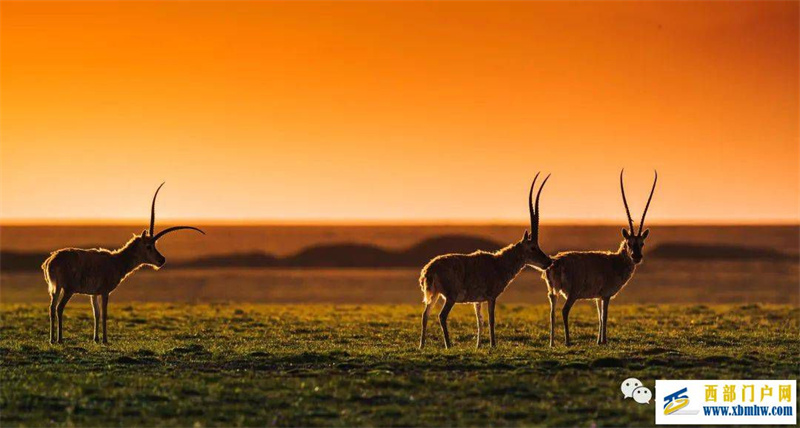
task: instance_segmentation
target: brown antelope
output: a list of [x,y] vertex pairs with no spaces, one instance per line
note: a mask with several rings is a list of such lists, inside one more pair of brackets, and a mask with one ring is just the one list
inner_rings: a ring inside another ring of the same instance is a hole
[[656,186],[658,176],[656,171],[652,188],[639,225],[638,233],[634,233],[634,226],[625,195],[623,180],[624,168],[620,174],[621,191],[630,229],[622,229],[623,240],[616,252],[604,251],[586,251],[562,252],[553,257],[552,264],[542,275],[547,284],[550,304],[550,347],[554,345],[555,308],[559,293],[566,299],[562,312],[566,345],[570,346],[568,319],[570,310],[577,299],[594,299],[597,307],[599,323],[597,344],[607,344],[606,332],[609,303],[625,286],[632,277],[636,267],[642,260],[642,248],[650,230],[643,230],[644,221]]
[[478,329],[476,347],[480,347],[483,322],[481,308],[482,302],[488,302],[488,311],[491,347],[496,347],[495,330],[495,307],[497,298],[526,265],[531,265],[541,270],[546,269],[551,263],[550,258],[540,249],[538,241],[539,229],[539,201],[542,190],[550,175],[546,177],[537,193],[535,208],[532,199],[535,184],[539,174],[537,173],[529,192],[529,205],[531,233],[526,230],[521,240],[495,252],[476,251],[470,254],[449,254],[435,257],[421,271],[420,282],[425,306],[422,316],[422,329],[419,349],[425,346],[427,322],[430,310],[440,296],[444,298],[445,302],[439,314],[439,321],[443,332],[445,348],[450,348],[451,344],[447,324],[448,315],[456,303],[473,303],[476,315]]
[[[99,320],[102,316],[103,343],[107,343],[106,325],[107,321],[107,306],[109,294],[114,291],[123,280],[141,267],[146,265],[158,270],[167,260],[156,248],[156,242],[162,237],[176,230],[189,229],[205,234],[201,229],[188,226],[170,227],[154,235],[155,211],[156,198],[163,182],[156,191],[152,201],[149,234],[147,229],[139,235],[135,235],[119,249],[111,251],[99,248],[89,249],[65,248],[52,253],[42,265],[45,279],[48,284],[51,301],[49,310],[50,320],[50,343],[62,342],[62,325],[64,308],[74,293],[89,295],[94,317],[94,341],[98,342]],[[58,326],[56,335],[55,325],[56,319]],[[102,301],[102,311],[99,309]]]

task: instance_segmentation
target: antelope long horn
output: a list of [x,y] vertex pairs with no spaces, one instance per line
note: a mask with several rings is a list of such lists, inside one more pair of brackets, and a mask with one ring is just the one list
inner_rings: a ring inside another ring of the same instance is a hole
[[531,185],[529,193],[529,208],[530,218],[531,234],[533,234],[535,229],[535,225],[537,224],[537,214],[534,209],[533,200],[533,193],[538,176],[541,174],[538,171]]
[[162,182],[160,186],[157,189],[155,193],[152,201],[151,210],[151,214],[149,230],[149,235],[152,237],[154,234],[155,213],[155,209],[156,199],[159,192],[161,188],[165,183],[166,182]]
[[540,196],[545,185],[549,178],[551,174],[548,174],[542,183],[537,193],[535,205],[536,219],[535,228],[535,232],[532,232],[533,240],[538,243],[539,229],[539,223],[540,217],[539,204]]
[[642,217],[639,228],[639,235],[641,235],[647,212],[655,190],[658,177],[657,170],[654,170],[655,175],[654,180],[649,197],[646,204]]
[[167,234],[175,231],[185,229],[189,229],[197,231],[204,235],[205,235],[205,232],[198,228],[193,227],[189,226],[174,226],[176,227],[171,227],[164,230],[163,230],[153,237],[153,241],[155,241]]
[[620,184],[622,197],[627,216],[629,224],[630,229],[630,233],[633,234],[634,232],[634,224],[631,216],[626,197],[624,188],[623,179],[624,167],[620,174]]

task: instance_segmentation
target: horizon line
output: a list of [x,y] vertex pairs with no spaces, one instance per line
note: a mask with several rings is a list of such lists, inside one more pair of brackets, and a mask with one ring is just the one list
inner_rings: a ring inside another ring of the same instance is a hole
[[[506,219],[263,219],[165,218],[158,223],[171,225],[179,223],[190,223],[209,226],[372,226],[527,226],[529,222]],[[29,219],[0,219],[0,226],[123,226],[146,225],[147,221],[128,218],[102,219],[80,218],[58,219],[39,218]],[[739,219],[724,220],[720,219],[678,219],[676,220],[659,220],[647,222],[647,226],[800,226],[800,219],[767,219],[761,220]],[[547,221],[541,221],[540,225],[551,226],[628,226],[624,221],[588,219],[555,219]]]

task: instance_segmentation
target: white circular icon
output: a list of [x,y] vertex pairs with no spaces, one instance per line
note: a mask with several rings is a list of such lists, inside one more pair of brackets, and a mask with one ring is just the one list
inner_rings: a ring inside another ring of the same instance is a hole
[[621,386],[621,390],[624,394],[624,398],[629,398],[633,397],[633,393],[635,389],[642,386],[642,382],[635,378],[628,378],[622,382]]
[[647,387],[641,386],[634,390],[632,394],[633,398],[637,403],[642,404],[648,404],[652,398],[652,393]]

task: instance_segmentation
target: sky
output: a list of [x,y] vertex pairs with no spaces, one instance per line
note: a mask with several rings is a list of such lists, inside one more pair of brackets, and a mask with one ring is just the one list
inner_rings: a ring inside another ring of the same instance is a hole
[[800,221],[800,7],[798,2],[318,2],[31,2],[0,2],[0,218],[3,222],[122,221],[147,219],[152,191],[165,180],[159,199],[159,218],[219,221],[446,221],[525,221],[528,185],[537,170],[553,174],[542,197],[542,222],[625,223],[617,176],[626,167],[627,196],[635,219],[639,216],[657,168],[660,180],[647,218],[657,223],[783,223]]

